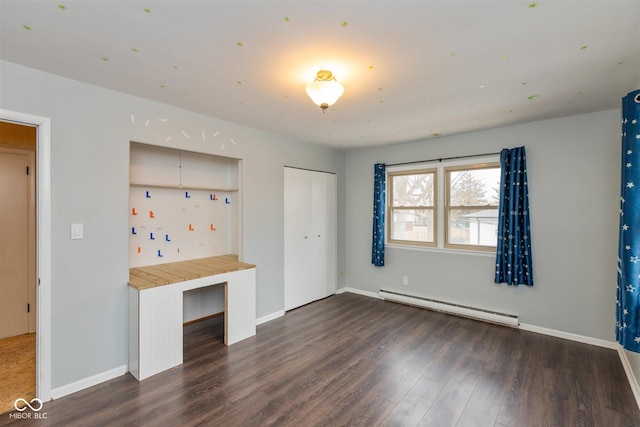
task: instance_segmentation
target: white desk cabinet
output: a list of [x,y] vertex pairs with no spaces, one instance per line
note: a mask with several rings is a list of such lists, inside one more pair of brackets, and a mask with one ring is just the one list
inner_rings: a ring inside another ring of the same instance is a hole
[[227,346],[255,335],[256,331],[256,270],[254,265],[234,261],[232,255],[166,264],[158,266],[137,268],[130,271],[129,295],[129,370],[139,381],[183,363],[183,292],[191,290],[216,285],[225,286],[225,301],[224,322],[225,332],[224,341]]

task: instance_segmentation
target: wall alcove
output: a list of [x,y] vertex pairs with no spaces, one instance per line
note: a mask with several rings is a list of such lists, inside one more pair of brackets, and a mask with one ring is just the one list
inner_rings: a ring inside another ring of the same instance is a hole
[[[241,260],[242,160],[132,142],[130,146],[129,237],[129,267],[134,268],[229,254],[237,255]],[[222,312],[224,308],[224,291],[219,285],[184,293],[183,321],[187,322]]]

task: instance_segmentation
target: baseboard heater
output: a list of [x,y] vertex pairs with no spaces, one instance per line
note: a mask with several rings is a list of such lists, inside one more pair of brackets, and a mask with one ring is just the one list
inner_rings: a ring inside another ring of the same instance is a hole
[[495,323],[512,327],[519,327],[518,316],[479,308],[466,306],[458,304],[404,294],[386,290],[380,290],[379,295],[382,299],[425,308],[447,313]]

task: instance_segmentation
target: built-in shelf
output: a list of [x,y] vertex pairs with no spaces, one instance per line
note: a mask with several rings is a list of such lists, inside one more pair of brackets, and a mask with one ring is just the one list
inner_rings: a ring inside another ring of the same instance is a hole
[[[239,160],[201,153],[190,152],[132,142],[130,148],[129,191],[129,266],[133,268],[164,264],[240,252],[240,242],[242,202],[241,164]],[[185,310],[185,319],[190,320],[196,315],[207,315],[213,313],[200,313],[200,307],[211,307],[213,311],[215,304],[200,304],[205,289],[197,295],[185,297],[186,307],[193,306],[193,310]],[[216,299],[217,291],[205,297]],[[197,299],[198,303],[191,304]]]
[[130,183],[131,187],[157,188],[166,189],[191,190],[213,191],[222,192],[236,192],[239,190],[236,188],[224,188],[216,187],[218,188],[211,187],[189,186],[171,185],[159,184],[161,185],[156,184],[134,183]]

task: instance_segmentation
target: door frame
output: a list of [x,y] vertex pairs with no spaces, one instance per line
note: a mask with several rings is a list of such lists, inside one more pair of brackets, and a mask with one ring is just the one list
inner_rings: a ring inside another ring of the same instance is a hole
[[0,120],[33,126],[37,127],[36,160],[37,187],[36,192],[36,277],[38,282],[36,288],[36,396],[43,401],[49,401],[51,397],[51,255],[52,238],[51,227],[51,118],[0,109]]

